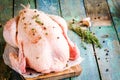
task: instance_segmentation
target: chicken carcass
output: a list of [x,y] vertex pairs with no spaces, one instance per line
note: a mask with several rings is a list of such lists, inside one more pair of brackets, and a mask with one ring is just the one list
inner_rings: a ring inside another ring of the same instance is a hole
[[27,67],[33,69],[38,72],[44,73],[48,73],[53,71],[56,72],[61,71],[66,67],[67,61],[71,60],[75,60],[80,57],[80,54],[78,49],[76,45],[68,38],[67,33],[67,25],[64,19],[58,16],[46,14],[44,12],[36,10],[37,9],[29,9],[29,6],[20,11],[18,16],[12,19],[7,22],[4,28],[3,35],[6,42],[10,45],[14,47],[19,49],[18,52],[10,52],[9,55],[9,59],[14,70],[15,70],[20,73],[26,73],[26,69]]

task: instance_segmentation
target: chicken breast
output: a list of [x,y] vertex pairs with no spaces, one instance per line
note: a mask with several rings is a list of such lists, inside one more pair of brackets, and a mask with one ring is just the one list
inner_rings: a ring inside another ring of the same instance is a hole
[[67,61],[72,60],[76,60],[79,56],[80,58],[80,53],[76,45],[68,38],[67,33],[67,25],[64,19],[58,16],[46,14],[44,12],[36,10],[37,9],[31,9],[28,7],[24,7],[26,8],[20,11],[18,16],[17,17],[12,19],[7,22],[4,28],[3,35],[6,42],[10,45],[14,47],[19,49],[18,53],[12,53],[14,52],[9,53],[9,58],[12,66],[14,70],[18,71],[20,73],[26,73],[26,69],[27,67],[33,69],[38,72],[45,73],[56,72],[61,71],[66,67]]

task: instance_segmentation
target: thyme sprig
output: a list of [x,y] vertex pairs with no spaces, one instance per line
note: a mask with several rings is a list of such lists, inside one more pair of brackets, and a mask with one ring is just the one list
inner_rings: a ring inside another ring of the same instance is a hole
[[70,29],[76,33],[81,37],[81,41],[82,41],[88,44],[92,44],[96,46],[94,47],[101,48],[102,47],[98,39],[93,33],[88,30],[83,30],[81,27],[81,26],[74,22],[75,23],[69,23],[69,29]]

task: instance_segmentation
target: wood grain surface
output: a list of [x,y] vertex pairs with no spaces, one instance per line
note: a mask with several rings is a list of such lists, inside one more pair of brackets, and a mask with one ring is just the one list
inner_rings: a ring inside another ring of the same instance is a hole
[[86,11],[87,16],[89,16],[92,20],[93,24],[92,22],[93,26],[99,26],[97,25],[103,26],[112,24],[111,23],[111,19],[109,11],[109,8],[107,4],[106,0],[84,0]]
[[58,80],[71,77],[80,75],[80,74],[82,71],[82,69],[80,65],[75,65],[77,66],[74,66],[68,69],[61,72],[51,73],[43,75],[33,78],[26,78],[26,80],[39,80],[37,79],[42,80]]
[[109,7],[110,5],[110,10],[113,22],[113,24],[115,28],[117,36],[119,40],[119,45],[120,43],[120,7],[119,9],[120,5],[120,0],[107,0]]
[[[117,33],[113,23],[111,21],[112,21],[113,15],[111,17],[110,12],[108,8],[109,7],[111,8],[112,6],[108,6],[106,0],[98,0],[100,1],[96,0],[95,2],[91,0],[92,1],[88,0],[85,0],[85,6],[87,10],[86,9],[87,16],[91,16],[91,17],[95,23],[96,23],[96,19],[99,17],[101,18],[98,21],[100,24],[94,24],[92,25],[94,26],[89,29],[97,36],[99,40],[102,45],[102,49],[95,48],[96,57],[97,63],[98,61],[98,66],[100,74],[100,78],[103,80],[119,80],[120,74],[120,70],[119,66],[115,66],[117,65],[120,65],[120,48],[118,36],[115,34]],[[93,5],[94,6],[91,6],[92,7],[87,6],[88,5]],[[110,23],[107,23],[106,20],[111,22]],[[100,25],[103,24],[104,24],[105,21],[105,23],[105,25]],[[98,5],[96,6],[95,7],[94,5]],[[86,6],[86,3],[88,4]],[[94,19],[95,16],[95,21]],[[104,18],[106,17],[107,19]],[[93,10],[94,8],[94,12]],[[98,12],[99,11],[101,12]],[[96,15],[93,15],[94,14]]]

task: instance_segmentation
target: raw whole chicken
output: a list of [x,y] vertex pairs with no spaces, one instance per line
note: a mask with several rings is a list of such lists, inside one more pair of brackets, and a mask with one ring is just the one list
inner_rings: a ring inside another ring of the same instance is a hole
[[10,52],[9,55],[9,59],[14,70],[18,71],[20,73],[26,73],[26,68],[30,68],[38,72],[45,73],[56,72],[61,71],[65,68],[68,61],[71,60],[75,60],[80,57],[80,53],[76,45],[68,38],[67,33],[67,25],[64,19],[58,16],[46,14],[44,12],[36,10],[37,9],[30,9],[28,5],[27,7],[23,7],[25,8],[19,12],[19,15],[14,18],[9,20],[4,27],[3,35],[6,42],[13,47],[18,49],[18,52]]

